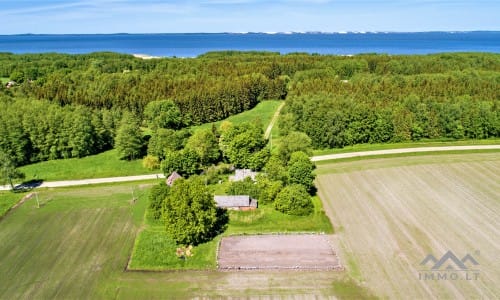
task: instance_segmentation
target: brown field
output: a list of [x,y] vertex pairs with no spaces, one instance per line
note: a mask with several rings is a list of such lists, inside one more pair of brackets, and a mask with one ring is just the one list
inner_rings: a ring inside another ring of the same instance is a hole
[[336,255],[329,242],[327,236],[310,234],[304,235],[297,234],[293,235],[267,235],[245,236],[236,236],[226,237],[221,240],[218,255],[218,261],[219,269],[241,269],[245,270],[256,269],[308,269],[325,270],[342,269]]
[[[323,165],[318,167],[317,187],[326,210],[336,229],[338,250],[349,274],[380,297],[395,299],[478,299],[500,299],[500,153],[465,154],[379,159]],[[480,264],[475,266],[466,261],[467,270],[460,270],[451,260],[435,271],[429,271],[434,263],[420,264],[428,254],[433,254],[438,260],[448,251],[452,251],[460,260],[468,253]],[[446,270],[446,266],[452,266],[455,270]]]

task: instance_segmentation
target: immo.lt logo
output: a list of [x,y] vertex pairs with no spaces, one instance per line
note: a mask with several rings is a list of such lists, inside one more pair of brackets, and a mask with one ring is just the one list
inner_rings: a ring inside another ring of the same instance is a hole
[[[466,254],[461,260],[451,251],[447,251],[439,260],[434,255],[428,254],[420,264],[421,267],[427,269],[421,269],[418,276],[420,280],[477,280],[479,277],[478,261],[470,254]],[[480,254],[477,251],[475,255]]]

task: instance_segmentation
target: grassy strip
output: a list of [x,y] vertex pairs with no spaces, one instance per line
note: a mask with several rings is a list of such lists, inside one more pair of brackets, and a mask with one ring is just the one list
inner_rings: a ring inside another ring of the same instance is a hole
[[5,77],[0,77],[0,83],[4,85],[5,84],[10,81],[10,79]]
[[351,146],[347,146],[343,148],[339,149],[330,149],[314,150],[312,155],[316,156],[332,154],[337,154],[353,152],[371,151],[378,150],[396,149],[409,148],[426,147],[449,146],[457,146],[480,145],[495,145],[500,144],[500,139],[486,139],[484,140],[467,140],[457,141],[453,140],[445,141],[438,141],[432,140],[415,142],[399,143],[373,144],[360,144]]
[[17,203],[25,196],[25,193],[15,193],[8,191],[0,192],[0,221],[6,213]]
[[212,122],[214,123],[208,123],[197,126],[192,127],[193,131],[210,128],[213,124],[218,128],[223,121],[228,121],[234,124],[238,124],[246,122],[253,122],[258,119],[262,122],[263,130],[265,130],[270,122],[276,110],[282,102],[278,100],[268,100],[260,102],[257,106],[252,109],[229,117],[222,121]]
[[84,179],[123,176],[150,174],[155,173],[144,168],[141,160],[127,161],[118,159],[118,155],[116,150],[111,150],[99,154],[82,158],[64,159],[47,161],[21,167],[20,169],[26,176],[26,180],[41,180],[48,181],[67,180]]
[[163,271],[168,270],[204,270],[216,268],[216,252],[221,237],[230,235],[276,233],[307,232],[316,232],[333,233],[333,228],[322,207],[321,201],[318,197],[314,197],[315,212],[309,216],[289,216],[274,210],[271,205],[261,205],[256,211],[229,211],[229,222],[227,230],[213,240],[197,246],[193,249],[194,256],[184,260],[177,258],[175,254],[178,246],[166,233],[162,225],[150,219],[147,212],[145,217],[146,228],[137,235],[131,259],[129,263],[129,270]]

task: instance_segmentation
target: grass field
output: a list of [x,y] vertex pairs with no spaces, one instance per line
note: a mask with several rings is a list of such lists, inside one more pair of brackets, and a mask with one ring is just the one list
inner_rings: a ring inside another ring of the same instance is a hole
[[[380,297],[399,299],[422,299],[439,298],[443,299],[472,298],[495,299],[500,295],[500,262],[498,258],[500,243],[497,238],[500,234],[500,153],[461,154],[381,159],[339,163],[319,166],[317,184],[327,212],[334,224],[340,252],[350,276]],[[436,273],[431,271],[432,263],[425,265],[420,264],[429,253],[439,259],[449,250],[461,259],[469,253],[479,262],[479,266],[466,265],[471,269],[478,269],[478,277],[476,281],[471,271],[456,271],[457,280],[446,279],[436,280],[438,274],[451,274],[455,271],[444,271],[446,265]],[[433,273],[436,279],[420,279],[428,273]]]
[[[246,122],[253,122],[258,119],[261,121],[264,131],[266,129],[272,118],[276,110],[283,101],[275,100],[267,100],[259,103],[257,106],[250,110],[231,116],[224,120],[225,121],[229,121],[234,124],[238,124]],[[211,128],[212,125],[215,124],[217,128],[223,121],[220,121],[212,123],[208,123],[193,127],[193,131],[201,129]]]
[[4,77],[0,77],[0,82],[2,85],[7,84],[7,83],[9,80],[9,78]]
[[142,167],[142,160],[127,161],[118,159],[118,155],[116,150],[110,150],[97,155],[90,156],[82,158],[64,159],[47,161],[21,167],[20,169],[26,176],[26,180],[39,179],[47,181],[100,178],[122,176],[149,174],[155,173]]
[[[305,298],[339,295],[348,299],[353,296],[357,299],[370,298],[370,293],[341,272],[318,272],[314,271],[292,272],[269,271],[261,272],[228,272],[206,271],[160,272],[124,272],[131,252],[135,237],[141,226],[147,203],[147,187],[145,183],[118,184],[39,190],[41,208],[37,208],[33,200],[29,200],[0,221],[0,291],[0,299],[151,299],[209,297],[274,297],[283,296]],[[132,203],[132,189],[138,200]]]

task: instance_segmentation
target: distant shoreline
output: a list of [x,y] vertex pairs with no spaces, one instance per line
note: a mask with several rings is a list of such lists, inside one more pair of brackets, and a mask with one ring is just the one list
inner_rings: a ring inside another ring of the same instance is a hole
[[164,57],[159,56],[155,56],[144,54],[132,54],[134,57],[143,59],[147,60],[152,59],[159,59]]
[[351,55],[371,53],[376,53],[394,55],[411,55],[458,52],[467,52],[500,53],[500,31],[483,32],[479,31],[471,32],[460,32],[397,33],[374,32],[316,33],[218,33],[204,34],[200,33],[170,34],[99,34],[35,35],[0,35],[0,52],[21,53],[47,53],[84,54],[98,52],[112,52],[133,55],[138,58],[145,59],[151,59],[167,57],[178,57],[191,58],[211,52],[230,51],[247,52],[251,51],[281,53],[279,54],[300,53],[327,55]]
[[26,33],[0,34],[0,36],[75,36],[98,35],[288,35],[292,34],[299,35],[318,35],[358,34],[431,34],[435,33],[440,34],[456,34],[479,33],[500,33],[500,30],[449,30],[447,31],[439,30],[433,31],[356,31],[299,31],[277,32],[179,32],[137,33],[92,33]]

